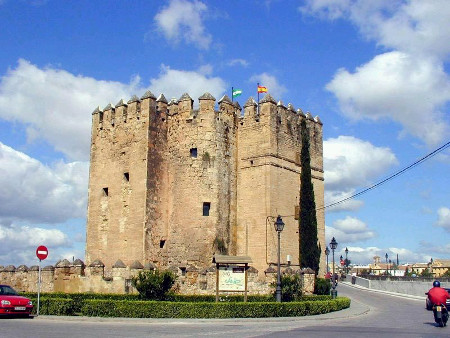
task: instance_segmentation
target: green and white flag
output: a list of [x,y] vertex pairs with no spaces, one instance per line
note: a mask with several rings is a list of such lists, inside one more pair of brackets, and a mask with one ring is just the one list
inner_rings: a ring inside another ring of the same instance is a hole
[[232,92],[232,97],[234,98],[241,95],[242,94],[242,90],[240,89],[233,89]]

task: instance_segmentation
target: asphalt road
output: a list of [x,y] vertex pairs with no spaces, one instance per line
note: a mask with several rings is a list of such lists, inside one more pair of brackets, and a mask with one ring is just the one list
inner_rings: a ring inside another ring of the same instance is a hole
[[4,338],[39,337],[62,337],[66,338],[77,337],[231,337],[382,337],[450,337],[450,331],[448,327],[440,328],[435,325],[432,313],[424,309],[425,302],[421,299],[411,299],[355,288],[341,283],[338,288],[339,296],[348,296],[353,300],[350,309],[324,315],[293,318],[243,319],[184,320],[180,319],[145,319],[65,317],[42,316],[32,319],[0,319],[0,337]]

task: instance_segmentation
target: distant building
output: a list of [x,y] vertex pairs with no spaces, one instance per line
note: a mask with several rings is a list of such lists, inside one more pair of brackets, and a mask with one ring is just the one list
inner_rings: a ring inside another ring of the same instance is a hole
[[434,259],[431,265],[431,271],[433,275],[433,276],[438,277],[442,276],[444,274],[448,271],[450,270],[450,260],[442,259]]

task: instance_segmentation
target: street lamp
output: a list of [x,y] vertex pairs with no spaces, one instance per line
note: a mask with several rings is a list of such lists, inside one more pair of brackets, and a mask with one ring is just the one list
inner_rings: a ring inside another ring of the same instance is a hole
[[326,260],[327,265],[326,266],[326,272],[328,275],[329,269],[328,257],[330,253],[329,247],[328,249],[328,245],[325,250]]
[[388,265],[389,269],[389,274],[392,274],[392,270],[391,272],[392,269],[392,265],[391,264],[392,262],[390,258],[389,261],[389,267]]
[[276,300],[277,302],[281,302],[281,283],[280,262],[280,235],[284,228],[284,223],[280,215],[278,215],[276,220],[274,224],[275,230],[277,232],[278,238],[278,245],[277,266],[277,275],[276,294]]
[[334,252],[338,245],[338,244],[334,237],[333,237],[330,243],[330,245],[332,252],[332,263],[333,261],[332,268],[333,275],[332,280],[332,289],[331,294],[332,298],[336,298],[337,296],[336,286],[335,273],[335,265]]
[[433,267],[432,269],[433,260],[431,257],[430,261],[429,266],[430,264],[430,267],[429,271],[432,276]]
[[348,274],[348,251],[349,251],[347,247],[346,247],[345,251],[346,257],[345,262],[346,270],[346,274]]
[[386,260],[386,276],[387,274],[387,269],[388,259],[388,255],[386,252],[385,256]]

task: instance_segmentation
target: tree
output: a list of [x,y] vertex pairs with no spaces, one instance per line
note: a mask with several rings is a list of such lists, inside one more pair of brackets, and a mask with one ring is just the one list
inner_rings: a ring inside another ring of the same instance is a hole
[[420,274],[421,277],[433,277],[433,275],[428,269],[424,269]]
[[[281,276],[282,293],[281,291],[282,297],[282,301],[285,302],[300,300],[302,293],[302,282],[300,276],[297,274],[291,275],[285,274]],[[276,287],[276,282],[270,284],[272,287]],[[276,290],[273,294],[274,297],[276,297]]]
[[310,138],[305,119],[302,119],[301,124],[301,137],[302,141],[301,154],[301,167],[300,190],[300,201],[299,205],[300,209],[299,226],[299,254],[300,266],[304,268],[308,267],[314,270],[317,275],[319,268],[320,256],[321,252],[318,243],[316,209],[311,170],[311,160],[309,146],[310,145],[309,138]]
[[173,273],[169,271],[161,271],[155,270],[153,271],[142,271],[136,276],[132,278],[132,284],[137,290],[139,292],[140,298],[144,299],[155,300],[164,300],[168,291],[170,290],[173,285],[175,281],[175,277]]

